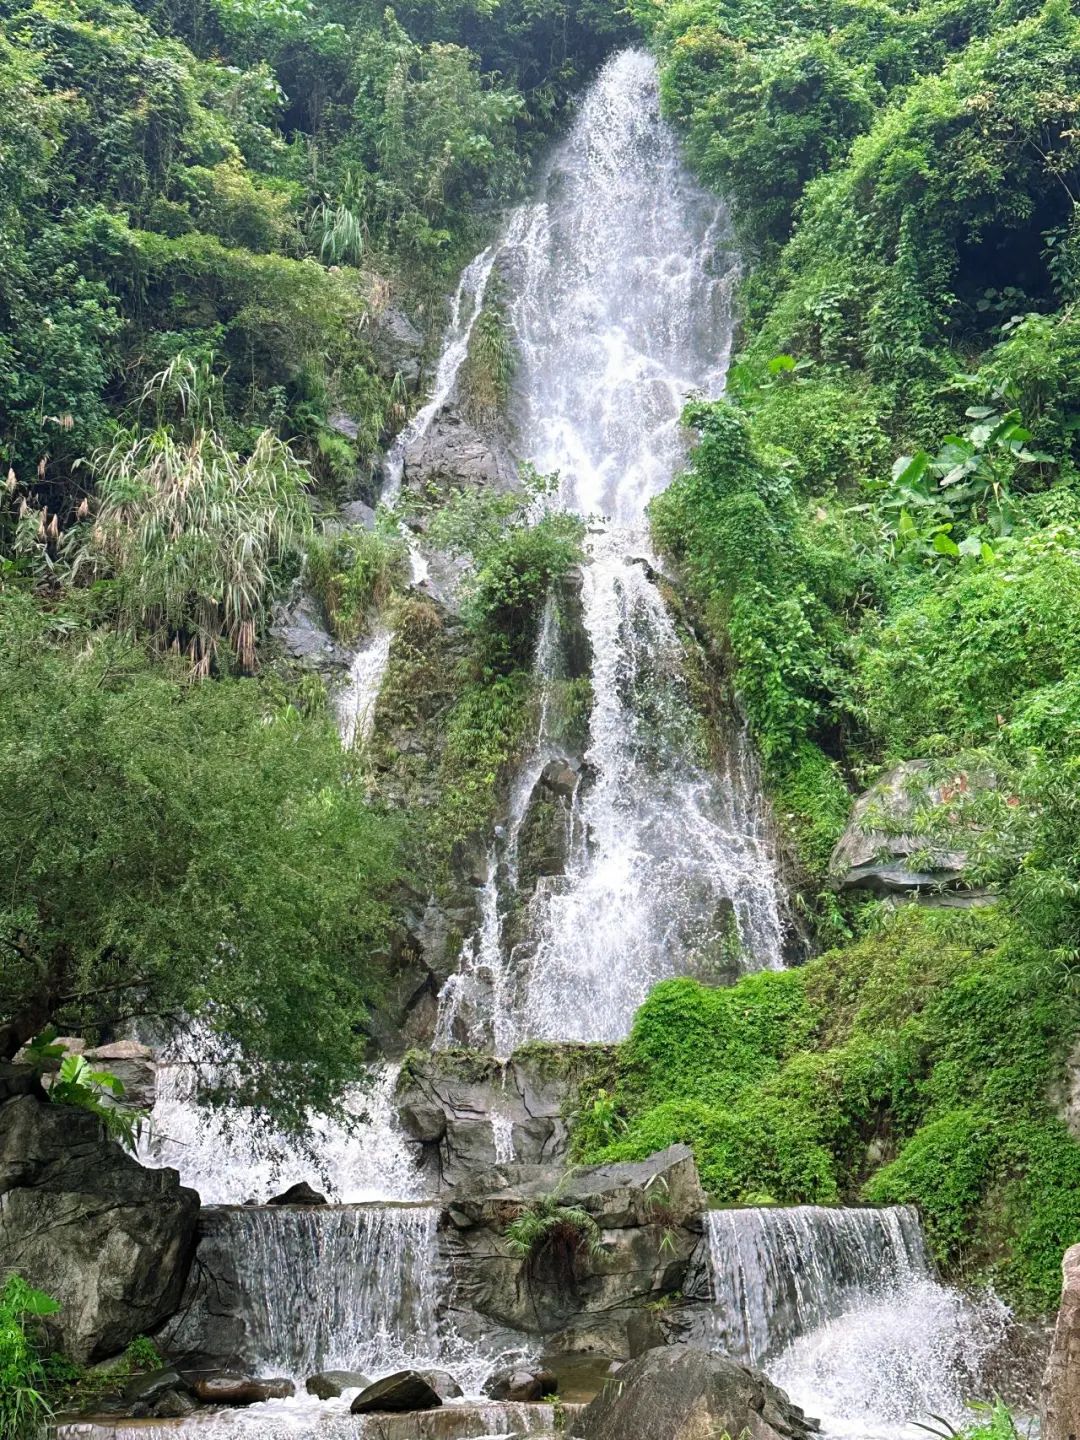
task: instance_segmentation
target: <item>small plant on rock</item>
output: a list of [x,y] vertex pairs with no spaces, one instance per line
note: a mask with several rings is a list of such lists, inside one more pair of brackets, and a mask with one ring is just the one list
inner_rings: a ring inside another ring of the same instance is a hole
[[102,1070],[92,1070],[83,1056],[65,1052],[64,1047],[55,1043],[55,1030],[49,1029],[30,1042],[25,1049],[26,1059],[40,1072],[60,1064],[47,1093],[53,1102],[89,1110],[98,1117],[111,1137],[119,1141],[126,1149],[134,1151],[144,1112],[121,1104],[126,1090],[122,1081],[110,1072]]
[[579,1205],[563,1205],[556,1191],[532,1202],[521,1210],[507,1225],[505,1235],[509,1253],[522,1259],[531,1278],[552,1280],[559,1286],[572,1286],[578,1280],[580,1263],[586,1257],[595,1258],[603,1253],[600,1231],[595,1219]]

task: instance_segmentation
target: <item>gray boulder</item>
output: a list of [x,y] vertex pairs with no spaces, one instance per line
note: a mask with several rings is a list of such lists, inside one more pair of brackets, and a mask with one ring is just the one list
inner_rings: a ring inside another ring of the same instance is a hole
[[269,1199],[266,1203],[271,1206],[323,1206],[328,1203],[326,1196],[315,1190],[307,1181],[301,1181],[292,1185],[284,1192]]
[[419,493],[433,490],[439,493],[456,490],[490,488],[500,492],[515,491],[521,488],[516,467],[507,453],[496,442],[480,433],[452,409],[444,409],[432,422],[426,432],[405,446],[403,482],[406,489]]
[[710,1436],[744,1437],[748,1440],[806,1440],[820,1429],[763,1374],[724,1357],[682,1345],[651,1350],[621,1368],[618,1377],[582,1412],[577,1430],[584,1440],[703,1440]]
[[439,1407],[442,1403],[440,1396],[423,1374],[413,1370],[404,1370],[383,1378],[366,1388],[354,1399],[350,1408],[352,1414],[365,1414],[383,1412],[389,1413],[427,1410]]
[[61,1310],[47,1322],[56,1342],[71,1358],[84,1363],[117,1354],[137,1335],[153,1331],[174,1312],[179,1303],[195,1247],[199,1202],[197,1192],[181,1187],[175,1169],[146,1169],[109,1138],[91,1112],[46,1102],[27,1092],[0,1105],[0,1277],[15,1270],[60,1302]]
[[407,386],[414,387],[419,379],[424,339],[421,333],[404,312],[392,305],[369,318],[369,340],[375,360],[383,374],[391,378],[398,373]]
[[352,655],[326,630],[313,596],[301,595],[289,603],[278,607],[271,628],[271,633],[287,657],[295,661],[305,669],[327,672],[348,669]]
[[[506,1142],[517,1164],[563,1166],[568,1152],[568,1127],[564,1116],[571,1110],[582,1081],[605,1073],[611,1062],[611,1047],[567,1044],[533,1049],[506,1062],[475,1053],[447,1052],[412,1052],[400,1076],[397,1097],[399,1116],[406,1134],[421,1145],[425,1172],[432,1185],[448,1189],[482,1176],[490,1179]],[[506,1140],[497,1143],[492,1117],[500,1119]]]
[[[704,1200],[691,1152],[685,1146],[674,1146],[642,1162],[586,1168],[562,1177],[549,1167],[496,1167],[489,1180],[459,1189],[447,1210],[448,1225],[440,1233],[441,1253],[455,1280],[455,1323],[462,1334],[479,1337],[492,1323],[518,1333],[548,1336],[550,1353],[591,1351],[619,1359],[628,1353],[627,1324],[642,1308],[682,1287],[689,1257],[698,1241]],[[557,1190],[560,1204],[583,1207],[594,1219],[602,1241],[599,1253],[580,1252],[572,1276],[540,1273],[508,1252],[505,1236],[507,1222],[532,1202]]]
[[493,1399],[514,1403],[537,1402],[558,1392],[558,1379],[552,1370],[519,1367],[503,1369],[495,1372],[484,1385],[484,1393]]
[[464,1392],[453,1376],[447,1371],[435,1369],[417,1372],[438,1396],[443,1401],[461,1398]]
[[987,901],[984,892],[972,892],[963,883],[967,860],[966,837],[962,825],[957,828],[953,844],[947,847],[919,832],[914,822],[909,832],[903,829],[919,810],[959,801],[977,789],[993,787],[993,777],[959,770],[942,779],[933,779],[929,761],[915,760],[898,763],[855,801],[848,824],[830,858],[830,875],[836,889],[868,889],[884,895],[932,891],[962,891],[967,904]]
[[322,1400],[326,1400],[339,1397],[348,1389],[365,1390],[371,1383],[370,1378],[358,1372],[343,1370],[328,1370],[309,1377],[306,1382],[306,1391]]

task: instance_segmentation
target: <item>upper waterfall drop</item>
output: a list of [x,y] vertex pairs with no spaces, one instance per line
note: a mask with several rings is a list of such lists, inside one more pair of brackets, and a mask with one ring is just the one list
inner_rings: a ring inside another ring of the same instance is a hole
[[695,183],[683,166],[676,134],[660,115],[656,62],[646,51],[624,50],[608,61],[589,90],[569,135],[551,158],[537,202],[514,220],[504,257],[513,292],[511,317],[519,354],[514,417],[520,452],[543,473],[559,472],[561,498],[568,508],[586,516],[606,516],[615,528],[643,529],[645,505],[669,484],[684,452],[678,417],[690,393],[720,394],[729,356],[732,328],[730,297],[737,270],[722,203]]
[[[666,977],[782,966],[784,934],[780,894],[753,758],[733,716],[718,760],[694,701],[684,640],[666,604],[647,529],[646,505],[671,482],[687,452],[679,416],[691,394],[720,395],[732,342],[731,291],[738,272],[723,204],[695,183],[682,164],[676,134],[661,116],[655,60],[643,51],[625,50],[609,59],[584,97],[574,124],[548,161],[536,200],[512,214],[494,262],[505,286],[518,361],[509,408],[518,454],[542,473],[559,475],[557,504],[590,522],[581,587],[582,624],[590,653],[588,734],[569,826],[565,869],[527,894],[519,890],[518,838],[546,761],[559,758],[560,747],[541,732],[513,787],[514,813],[489,857],[480,928],[465,949],[463,969],[442,995],[438,1041],[485,1045],[503,1055],[528,1039],[597,1041],[621,1039],[653,984]],[[540,643],[534,673],[542,703],[561,679],[557,650]]]

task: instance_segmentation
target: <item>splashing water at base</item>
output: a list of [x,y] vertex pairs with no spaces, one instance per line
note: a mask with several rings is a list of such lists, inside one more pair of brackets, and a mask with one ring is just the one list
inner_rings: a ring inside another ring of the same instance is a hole
[[198,1075],[193,1064],[173,1061],[158,1066],[156,1101],[137,1153],[140,1162],[151,1167],[171,1166],[179,1171],[182,1183],[198,1190],[204,1204],[240,1204],[250,1200],[261,1201],[303,1179],[325,1187],[333,1198],[345,1202],[385,1199],[404,1200],[419,1198],[421,1190],[415,1154],[400,1131],[393,1099],[400,1066],[386,1065],[372,1071],[369,1085],[353,1087],[343,1099],[347,1117],[342,1123],[315,1116],[310,1123],[307,1146],[299,1147],[290,1137],[267,1132],[247,1110],[219,1113],[197,1103]]
[[838,1208],[806,1207],[715,1210],[706,1215],[706,1237],[714,1303],[713,1344],[739,1358],[762,1366],[807,1414],[821,1420],[825,1435],[853,1440],[894,1440],[919,1434],[913,1423],[938,1414],[954,1423],[965,1418],[965,1400],[979,1395],[981,1374],[1005,1336],[1010,1312],[991,1293],[972,1298],[936,1280],[914,1208]]
[[[291,1376],[301,1390],[307,1377],[326,1369],[354,1370],[373,1378],[405,1368],[448,1369],[467,1393],[477,1393],[499,1358],[488,1346],[464,1341],[455,1330],[446,1307],[448,1278],[437,1247],[438,1206],[380,1204],[356,1206],[210,1208],[205,1212],[197,1264],[207,1279],[207,1302],[212,1308],[223,1285],[243,1315],[243,1339],[238,1341],[238,1359],[264,1376]],[[190,1320],[184,1315],[169,1343],[177,1350],[197,1349],[202,1323],[198,1293]]]
[[[155,1437],[184,1437],[188,1440],[384,1440],[386,1416],[359,1417],[348,1414],[349,1398],[320,1403],[309,1396],[257,1404],[241,1410],[189,1417],[183,1421],[121,1422],[85,1421],[58,1425],[57,1440],[151,1440]],[[558,1433],[555,1408],[546,1404],[466,1401],[451,1402],[438,1413],[441,1432],[458,1440],[505,1440],[511,1436],[550,1436]],[[447,1423],[447,1410],[452,1412],[452,1426]]]
[[824,1435],[846,1440],[910,1440],[925,1434],[916,1423],[938,1415],[957,1427],[972,1419],[966,1401],[984,1397],[981,1377],[988,1361],[1004,1340],[1009,1320],[1008,1310],[993,1294],[974,1299],[927,1276],[906,1284],[900,1292],[862,1299],[841,1315],[800,1338],[765,1368],[772,1377],[807,1414],[821,1418]]

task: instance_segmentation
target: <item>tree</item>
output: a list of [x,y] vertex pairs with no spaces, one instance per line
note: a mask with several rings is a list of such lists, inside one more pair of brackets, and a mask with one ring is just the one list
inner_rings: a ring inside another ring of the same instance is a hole
[[306,1108],[327,1108],[361,1061],[360,1027],[379,982],[375,951],[387,938],[400,841],[398,826],[369,807],[328,718],[269,709],[254,681],[228,680],[181,685],[171,662],[153,661],[121,639],[77,627],[65,636],[22,595],[0,595],[0,810],[8,820],[0,834],[0,870],[6,878],[0,907],[0,1057],[8,1057],[49,1022],[67,1031],[100,1030],[136,1019],[175,1023],[198,1016],[234,1064],[235,1101],[259,1104],[285,1124],[301,1124]]

